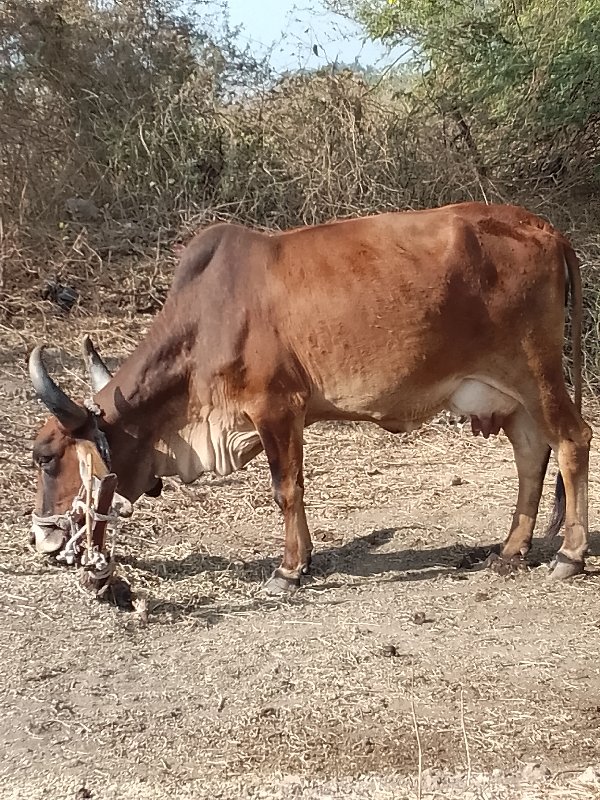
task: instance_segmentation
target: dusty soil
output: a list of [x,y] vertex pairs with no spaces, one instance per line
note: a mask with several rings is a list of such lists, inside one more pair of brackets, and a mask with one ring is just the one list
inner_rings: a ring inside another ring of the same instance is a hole
[[[80,311],[71,321],[51,313],[32,324],[17,315],[0,332],[0,603],[2,647],[0,653],[0,797],[31,799],[292,798],[374,800],[421,797],[482,798],[594,798],[600,796],[600,655],[599,558],[590,556],[587,575],[562,585],[549,582],[547,561],[554,546],[537,539],[530,571],[509,580],[479,569],[477,561],[505,535],[517,493],[510,446],[504,438],[474,441],[466,430],[437,423],[411,436],[396,437],[362,425],[319,426],[306,431],[307,506],[316,546],[313,574],[293,598],[276,602],[262,596],[260,586],[281,553],[281,526],[262,455],[244,471],[226,479],[205,478],[190,488],[169,480],[162,499],[141,501],[133,518],[121,527],[118,542],[119,570],[148,602],[149,620],[96,602],[79,590],[73,573],[34,554],[26,543],[34,480],[29,447],[36,425],[45,415],[32,396],[26,377],[25,352],[39,338],[61,347],[48,356],[56,378],[80,396],[85,392],[77,346],[80,333],[91,331],[105,354],[121,358],[133,348],[149,318],[87,319]],[[600,487],[594,468],[591,486],[591,527],[597,527]],[[547,516],[555,469],[550,470],[541,521]],[[593,532],[592,553],[600,552],[600,534]]]

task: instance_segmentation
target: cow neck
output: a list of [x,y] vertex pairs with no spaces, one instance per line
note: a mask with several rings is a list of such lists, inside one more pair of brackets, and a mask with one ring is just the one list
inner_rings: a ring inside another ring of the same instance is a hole
[[149,423],[154,427],[184,411],[189,399],[190,351],[193,343],[193,335],[188,331],[168,324],[168,320],[163,317],[156,320],[150,332],[107,384],[96,396],[95,400],[102,410],[105,424],[109,426],[137,427],[143,430]]

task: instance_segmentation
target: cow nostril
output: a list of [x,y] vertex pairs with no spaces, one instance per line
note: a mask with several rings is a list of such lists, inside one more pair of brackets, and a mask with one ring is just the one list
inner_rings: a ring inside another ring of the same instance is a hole
[[163,483],[161,478],[158,478],[155,484],[145,492],[146,496],[153,497],[160,497],[163,487]]

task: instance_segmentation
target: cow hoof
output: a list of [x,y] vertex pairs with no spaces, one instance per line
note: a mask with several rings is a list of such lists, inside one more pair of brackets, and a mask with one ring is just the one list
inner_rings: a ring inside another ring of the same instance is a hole
[[567,556],[559,552],[556,556],[551,565],[552,569],[550,576],[552,580],[563,580],[571,578],[581,574],[584,572],[584,562],[571,559]]
[[509,558],[506,558],[496,553],[491,553],[486,562],[486,566],[495,573],[503,577],[511,576],[521,572],[525,572],[529,570],[526,562],[520,555],[516,555]]
[[276,569],[264,585],[263,589],[266,594],[270,596],[279,596],[292,594],[300,587],[300,578],[286,575],[280,569]]

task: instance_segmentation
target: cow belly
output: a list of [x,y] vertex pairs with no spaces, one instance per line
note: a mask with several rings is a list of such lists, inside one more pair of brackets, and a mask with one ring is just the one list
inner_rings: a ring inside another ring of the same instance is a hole
[[493,387],[482,381],[474,379],[467,379],[462,382],[449,398],[447,409],[458,415],[467,416],[471,418],[473,432],[475,435],[482,433],[486,439],[491,434],[498,434],[505,421],[515,410],[519,404],[514,398],[497,388]]

